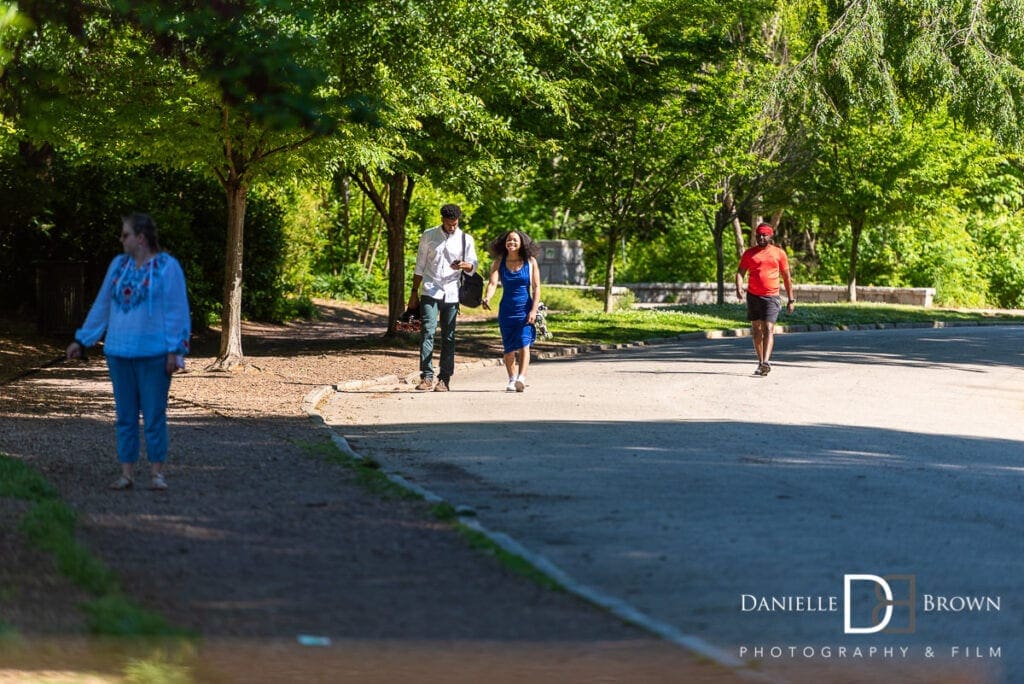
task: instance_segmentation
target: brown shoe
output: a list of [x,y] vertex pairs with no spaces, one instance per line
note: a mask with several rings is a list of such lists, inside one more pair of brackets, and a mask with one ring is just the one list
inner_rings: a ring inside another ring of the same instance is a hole
[[416,390],[423,391],[428,391],[434,388],[433,380],[430,378],[423,378],[420,382],[415,388]]
[[445,392],[449,391],[449,386],[448,381],[441,379],[436,384],[433,391],[438,392]]

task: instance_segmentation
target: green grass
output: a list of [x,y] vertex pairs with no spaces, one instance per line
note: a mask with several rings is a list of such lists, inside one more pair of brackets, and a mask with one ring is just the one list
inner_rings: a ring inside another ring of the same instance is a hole
[[94,597],[83,606],[90,632],[100,635],[137,636],[188,636],[186,632],[169,624],[160,616],[135,606],[123,595],[116,577],[103,563],[75,540],[76,515],[72,509],[59,499],[56,490],[36,471],[22,461],[0,454],[0,496],[30,502],[31,506],[21,519],[19,528],[31,545],[51,555],[60,573]]
[[373,459],[365,456],[361,458],[355,458],[338,450],[333,443],[328,441],[316,442],[307,442],[303,441],[295,443],[310,456],[343,466],[353,472],[357,481],[364,489],[386,499],[420,499],[418,495],[390,480],[385,473],[380,470],[380,464]]
[[114,591],[88,602],[82,606],[89,621],[91,631],[97,635],[124,637],[180,637],[191,638],[197,636],[189,631],[172,626],[160,615],[134,605],[130,600],[118,591]]
[[118,591],[118,582],[109,570],[74,539],[75,513],[62,501],[55,499],[37,500],[21,520],[20,529],[35,547],[47,552],[53,556],[60,572],[78,586],[96,596],[102,596]]
[[[545,587],[558,591],[564,591],[563,587],[537,569],[524,558],[506,551],[483,534],[460,523],[456,510],[449,502],[445,501],[431,506],[430,513],[435,519],[451,524],[474,550],[495,558],[505,567]],[[404,488],[390,480],[380,469],[379,464],[371,459],[357,459],[340,452],[331,442],[298,442],[297,444],[312,457],[319,458],[352,469],[361,485],[369,491],[384,498],[422,499],[419,495]]]
[[555,591],[564,592],[565,588],[547,575],[543,573],[521,556],[511,553],[502,548],[485,535],[477,531],[456,523],[456,528],[461,536],[467,541],[471,548],[486,555],[496,558],[503,566],[524,577],[542,586]]
[[0,497],[29,501],[40,501],[57,497],[56,490],[37,472],[20,461],[0,454]]
[[[540,344],[541,349],[549,344],[564,345],[623,343],[689,333],[748,327],[746,308],[740,304],[694,305],[652,309],[637,309],[606,314],[602,311],[582,310],[553,310],[548,316],[548,327],[553,336],[551,340]],[[821,304],[799,303],[792,315],[783,312],[779,319],[779,325],[830,325],[840,327],[878,323],[969,322],[1024,322],[1024,316],[1017,314],[991,313],[979,310],[948,309],[879,304]],[[496,320],[488,320],[460,324],[469,334],[483,338],[499,337]]]
[[191,667],[188,663],[196,660],[196,654],[187,648],[180,653],[168,653],[162,649],[158,649],[147,658],[138,658],[130,659],[124,668],[124,684],[189,684],[194,681],[191,672]]

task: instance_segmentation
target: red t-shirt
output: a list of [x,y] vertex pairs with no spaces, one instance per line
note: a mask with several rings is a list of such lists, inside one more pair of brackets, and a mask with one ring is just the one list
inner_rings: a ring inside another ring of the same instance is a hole
[[788,270],[788,259],[785,251],[774,245],[768,245],[764,247],[751,247],[744,252],[739,263],[739,269],[749,271],[748,292],[760,296],[778,296],[780,289],[780,272],[782,268]]

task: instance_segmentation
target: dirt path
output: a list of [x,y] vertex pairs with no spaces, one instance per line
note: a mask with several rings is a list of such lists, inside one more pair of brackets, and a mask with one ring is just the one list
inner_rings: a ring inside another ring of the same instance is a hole
[[[653,657],[675,676],[694,661],[575,598],[537,586],[468,546],[449,525],[435,520],[423,502],[384,498],[367,492],[348,468],[329,462],[330,436],[304,415],[301,400],[314,387],[341,381],[407,374],[416,369],[416,345],[386,346],[379,340],[385,324],[380,310],[322,303],[322,321],[284,326],[246,326],[245,346],[253,371],[233,374],[201,371],[215,353],[215,337],[199,342],[188,373],[174,379],[170,414],[172,455],[168,470],[169,492],[110,492],[104,487],[115,474],[112,394],[101,355],[82,365],[57,364],[0,385],[0,451],[38,467],[79,515],[80,539],[115,571],[133,600],[202,635],[207,645],[206,668],[220,664],[249,674],[222,681],[309,681],[310,676],[261,679],[267,657],[285,658],[298,647],[306,668],[337,667],[338,652],[303,650],[295,645],[298,634],[326,635],[336,643],[388,644],[396,668],[425,643],[446,643],[452,654],[473,651],[467,644],[494,643],[483,652],[514,657],[499,644],[561,644],[579,663],[581,643],[593,664],[618,662],[628,671]],[[13,529],[18,507],[0,506],[5,569],[0,574],[0,621],[43,641],[73,635],[84,623],[71,607],[84,597],[56,576],[48,560],[26,551]],[[41,341],[9,325],[2,329],[6,348],[25,352],[5,356],[0,381],[53,356],[56,341]],[[493,352],[481,346],[460,352],[460,360]],[[717,682],[722,674],[699,669]]]

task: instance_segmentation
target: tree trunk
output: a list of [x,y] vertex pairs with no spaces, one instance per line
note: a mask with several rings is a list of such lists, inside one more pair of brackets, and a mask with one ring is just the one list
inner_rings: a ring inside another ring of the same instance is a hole
[[377,214],[369,215],[366,209],[366,204],[367,196],[366,192],[362,192],[360,202],[360,216],[357,231],[357,259],[359,264],[365,267],[369,252],[370,238],[369,240],[370,230],[365,227],[366,222],[374,223],[376,219]]
[[336,235],[331,262],[332,271],[336,276],[351,257],[351,201],[350,178],[348,173],[338,172],[335,177],[335,192],[340,196],[341,204],[336,220]]
[[725,302],[724,257],[724,233],[727,226],[733,225],[737,256],[741,256],[744,249],[742,227],[739,221],[733,196],[729,187],[729,180],[724,180],[722,186],[721,203],[715,215],[714,224],[712,231],[714,240],[716,256],[716,282],[717,286],[716,299],[717,304],[722,306]]
[[387,250],[389,265],[389,318],[387,335],[395,335],[395,323],[404,310],[407,299],[405,280],[405,225],[415,180],[403,173],[394,173],[388,180],[389,188],[388,219],[387,217],[388,233]]
[[716,300],[718,304],[724,303],[724,229],[727,224],[727,217],[723,218],[723,210],[720,206],[713,219],[706,209],[702,209],[702,213],[709,230],[712,235],[715,247],[716,261],[716,277],[717,289]]
[[724,271],[725,267],[724,254],[724,230],[731,222],[732,211],[724,203],[715,214],[713,230],[712,229],[716,259],[716,303],[722,306],[725,302],[725,288]]
[[746,248],[746,243],[743,232],[743,225],[738,215],[734,215],[732,221],[737,258],[741,257]]
[[372,274],[375,264],[376,256],[379,248],[381,231],[375,231],[374,234],[373,246],[366,260],[365,267],[366,274]]
[[389,271],[388,300],[389,315],[386,337],[394,336],[396,332],[395,325],[399,316],[404,312],[407,292],[405,282],[405,225],[415,185],[415,178],[402,172],[393,172],[382,177],[385,184],[383,191],[378,188],[369,172],[364,168],[356,179],[361,189],[369,198],[385,222],[387,229],[387,239]]
[[617,228],[610,231],[607,249],[605,275],[604,312],[610,314],[613,310],[613,305],[614,301],[613,294],[615,271],[614,263],[619,231]]
[[226,254],[221,321],[220,349],[218,357],[207,370],[230,371],[244,369],[246,362],[243,354],[241,332],[241,306],[243,275],[243,241],[247,194],[247,187],[236,172],[232,171],[223,184],[226,195],[228,215]]
[[851,247],[848,278],[848,301],[854,304],[857,300],[856,288],[857,284],[857,270],[859,250],[859,242],[864,226],[864,218],[850,219],[851,231]]

